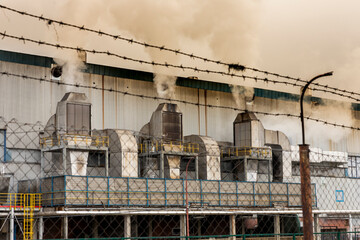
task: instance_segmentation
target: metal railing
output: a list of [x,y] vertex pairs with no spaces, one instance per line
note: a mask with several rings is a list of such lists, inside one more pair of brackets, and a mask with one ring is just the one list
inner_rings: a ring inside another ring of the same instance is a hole
[[70,146],[87,147],[90,146],[101,147],[105,147],[109,146],[109,136],[85,135],[63,134],[64,135],[59,135],[55,137],[46,137],[40,138],[40,146],[43,147],[48,147],[59,146],[63,145]]
[[18,209],[20,210],[25,208],[23,207],[27,207],[40,208],[41,206],[41,194],[39,193],[0,193],[0,208],[10,208]]
[[[166,179],[144,178],[110,177],[72,176],[67,175],[45,178],[41,180],[41,192],[43,195],[43,206],[77,206],[126,207],[166,207],[173,206],[182,207],[186,206],[185,198],[186,194],[184,179]],[[188,192],[190,204],[203,207],[271,207],[275,204],[279,204],[290,207],[301,207],[300,183],[253,182],[202,180],[188,180],[189,188]],[[316,206],[317,202],[315,186],[314,185],[313,200],[313,205]],[[276,188],[276,192],[271,190]]]
[[270,158],[272,157],[272,153],[271,148],[267,148],[261,147],[263,148],[253,147],[226,147],[221,149],[221,157],[246,157],[265,158]]
[[154,140],[150,141],[146,141],[143,143],[139,144],[139,153],[143,153],[158,152],[162,151],[169,152],[177,152],[194,153],[199,153],[199,144],[195,143],[188,143],[180,141],[175,141],[157,140]]

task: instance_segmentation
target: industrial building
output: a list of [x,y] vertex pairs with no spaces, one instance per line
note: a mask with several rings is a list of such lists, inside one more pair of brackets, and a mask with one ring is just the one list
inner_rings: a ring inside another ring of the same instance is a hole
[[[88,64],[81,82],[70,83],[58,76],[54,77],[51,71],[55,66],[51,58],[12,52],[0,51],[0,140],[1,200],[2,227],[0,231],[0,238],[9,238],[11,234],[28,239],[119,237],[185,236],[187,231],[187,209],[189,213],[189,234],[195,236],[220,235],[235,235],[257,233],[301,233],[302,223],[299,166],[299,150],[295,143],[291,143],[286,132],[266,129],[254,111],[236,111],[216,106],[236,106],[232,98],[230,87],[225,84],[178,77],[176,84],[176,98],[168,101],[158,98],[152,81],[153,73]],[[319,232],[334,228],[343,231],[353,231],[360,226],[359,209],[358,173],[359,133],[354,129],[342,143],[330,143],[325,150],[313,145],[310,152],[313,210],[315,222],[314,231]],[[296,109],[298,104],[298,95],[261,89],[254,89],[253,110],[268,109],[275,111],[289,108]],[[353,125],[358,127],[359,105],[352,103]],[[309,101],[321,104],[321,99],[312,97]]]

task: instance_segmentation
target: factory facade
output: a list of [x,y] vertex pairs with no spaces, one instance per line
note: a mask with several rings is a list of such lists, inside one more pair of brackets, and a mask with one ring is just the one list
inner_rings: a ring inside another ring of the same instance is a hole
[[[51,58],[12,52],[0,51],[0,151],[2,222],[1,237],[8,238],[13,235],[27,239],[130,237],[185,236],[188,232],[191,236],[234,235],[264,233],[300,233],[302,227],[299,161],[299,150],[295,143],[291,143],[286,132],[266,128],[256,112],[275,112],[298,108],[298,95],[255,88],[251,101],[242,96],[243,111],[237,110],[229,85],[190,78],[177,78],[174,99],[158,98],[154,85],[152,73],[88,64],[82,78],[72,83],[60,76],[54,76],[55,65]],[[314,231],[355,231],[360,225],[358,174],[359,133],[354,129],[340,142],[330,142],[325,150],[313,145],[310,151],[313,211],[315,222]],[[323,99],[307,97],[308,107],[321,107]],[[358,126],[358,105],[352,104],[351,109],[354,126]]]

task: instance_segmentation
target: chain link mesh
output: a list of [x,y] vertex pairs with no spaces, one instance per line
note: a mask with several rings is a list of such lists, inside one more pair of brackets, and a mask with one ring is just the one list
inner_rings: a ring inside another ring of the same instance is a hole
[[[262,147],[235,147],[228,143],[219,143],[210,137],[191,135],[179,140],[149,135],[147,130],[136,131],[110,129],[89,131],[88,126],[72,127],[69,131],[52,124],[23,124],[14,119],[7,121],[0,117],[0,169],[1,173],[0,198],[1,216],[0,227],[0,239],[8,239],[13,221],[16,239],[105,238],[153,238],[172,239],[186,236],[188,227],[190,238],[205,239],[297,239],[301,238],[303,223],[301,207],[299,148],[292,146],[287,149],[280,149],[273,145]],[[360,225],[358,179],[360,172],[360,156],[310,148],[311,186],[315,239],[356,239]],[[36,194],[33,198],[24,201],[24,194]],[[187,222],[186,209],[189,213]]]

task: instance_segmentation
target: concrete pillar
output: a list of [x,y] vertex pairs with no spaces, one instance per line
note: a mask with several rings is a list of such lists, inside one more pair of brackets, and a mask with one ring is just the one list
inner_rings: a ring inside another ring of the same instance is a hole
[[124,238],[130,238],[131,236],[131,216],[129,215],[125,215],[124,218]]
[[275,238],[276,240],[280,240],[280,236],[279,234],[281,233],[280,226],[280,215],[275,215],[274,218],[274,234],[276,234]]
[[62,237],[64,239],[68,239],[68,216],[64,216],[63,218],[62,216],[62,227],[61,225]]
[[[320,233],[321,231],[321,227],[319,221],[319,214],[314,214],[314,231],[312,232],[316,233]],[[321,240],[321,234],[316,234],[314,237],[315,240]]]
[[186,230],[186,215],[180,215],[180,236],[186,236],[187,231]]
[[[236,215],[231,215],[229,216],[230,220],[230,235],[236,235]],[[228,239],[236,240],[236,237],[234,236],[232,237],[231,237]]]

